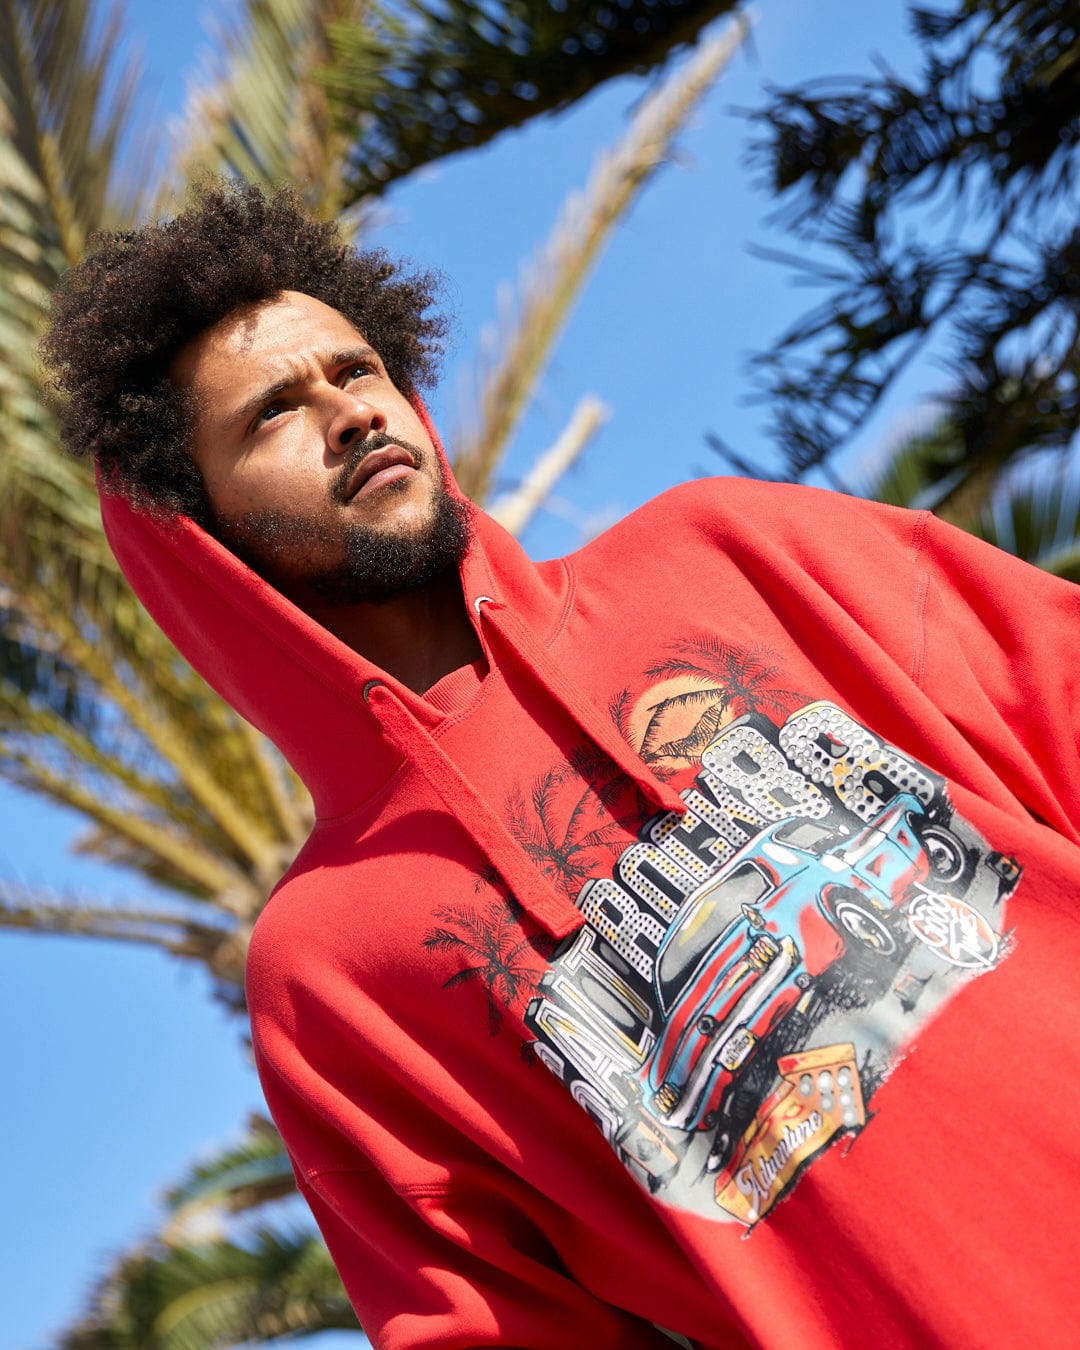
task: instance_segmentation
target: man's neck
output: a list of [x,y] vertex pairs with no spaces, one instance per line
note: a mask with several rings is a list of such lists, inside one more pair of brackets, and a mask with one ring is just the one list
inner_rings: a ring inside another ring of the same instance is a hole
[[401,594],[379,604],[335,604],[315,598],[303,605],[308,614],[352,649],[418,694],[423,694],[447,674],[482,657],[482,649],[467,612],[458,574],[448,573],[428,585]]

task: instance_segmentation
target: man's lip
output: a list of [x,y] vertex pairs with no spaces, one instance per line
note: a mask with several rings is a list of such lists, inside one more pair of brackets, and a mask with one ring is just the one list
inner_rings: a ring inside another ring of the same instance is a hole
[[393,445],[370,452],[364,456],[348,480],[342,499],[347,502],[353,499],[373,476],[385,469],[397,466],[406,466],[413,469],[417,468],[415,456],[401,446]]

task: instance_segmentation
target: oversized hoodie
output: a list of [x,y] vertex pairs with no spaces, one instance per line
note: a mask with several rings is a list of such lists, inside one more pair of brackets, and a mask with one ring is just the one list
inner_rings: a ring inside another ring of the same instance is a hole
[[261,913],[249,951],[248,994],[259,1074],[297,1176],[375,1347],[670,1347],[669,1332],[700,1347],[1033,1347],[1074,1345],[1078,1330],[1080,764],[1077,754],[1079,591],[922,515],[804,489],[714,479],[669,491],[569,557],[538,564],[482,513],[462,573],[463,594],[485,656],[418,696],[336,640],[185,519],[163,526],[107,496],[104,520],[123,567],[152,614],[204,676],[278,746],[312,791],[317,818],[311,837]]

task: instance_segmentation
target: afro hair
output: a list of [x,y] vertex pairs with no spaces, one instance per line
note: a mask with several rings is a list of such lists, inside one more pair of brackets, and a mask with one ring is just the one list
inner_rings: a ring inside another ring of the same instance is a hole
[[176,218],[132,231],[96,236],[91,253],[64,276],[54,295],[50,326],[41,344],[41,355],[58,392],[65,444],[74,454],[94,456],[104,490],[120,492],[138,507],[164,516],[179,512],[205,524],[209,516],[202,480],[190,451],[195,405],[190,394],[170,380],[170,365],[183,347],[238,307],[267,300],[286,290],[301,291],[340,311],[380,354],[391,380],[407,395],[432,384],[447,322],[431,310],[440,283],[432,273],[405,273],[381,251],[359,251],[342,243],[336,225],[312,219],[293,190],[281,189],[268,194],[251,185],[225,180],[205,184]]

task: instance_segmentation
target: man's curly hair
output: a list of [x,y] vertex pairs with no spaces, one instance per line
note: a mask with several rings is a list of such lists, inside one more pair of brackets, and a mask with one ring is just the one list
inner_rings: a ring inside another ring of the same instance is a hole
[[95,456],[104,490],[121,492],[139,508],[160,514],[183,513],[205,525],[210,517],[202,480],[189,449],[195,412],[193,396],[170,381],[169,368],[182,347],[241,305],[268,300],[285,290],[301,291],[340,311],[379,353],[392,380],[406,394],[432,383],[447,323],[430,311],[439,281],[430,273],[405,274],[381,251],[358,251],[342,244],[336,225],[312,220],[293,191],[284,188],[269,194],[240,182],[220,181],[199,188],[189,206],[174,219],[132,231],[96,236],[93,252],[67,273],[54,295],[50,327],[41,344],[41,355],[60,394],[65,443],[74,454]]

